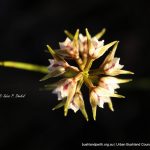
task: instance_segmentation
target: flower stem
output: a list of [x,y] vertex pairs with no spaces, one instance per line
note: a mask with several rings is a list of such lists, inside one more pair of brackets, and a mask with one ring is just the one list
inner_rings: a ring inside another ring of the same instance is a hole
[[83,77],[85,84],[86,82],[87,87],[91,90],[95,87],[90,79],[85,76],[84,75],[84,79]]
[[87,53],[84,53],[82,56],[82,61],[83,59],[82,64],[82,68],[85,68],[85,66],[87,62],[87,56],[88,58]]
[[79,81],[82,77],[83,75],[81,71],[80,73],[75,76],[74,79],[76,82]]
[[85,66],[84,71],[87,72],[88,72],[91,67],[94,60],[91,58],[89,58]]
[[82,60],[79,56],[79,58],[75,60],[81,70],[83,70],[82,61]]
[[37,65],[33,64],[21,62],[9,61],[1,61],[0,64],[0,66],[14,68],[25,70],[29,71],[33,71],[42,73],[47,74],[48,73],[48,69],[47,66],[45,66]]

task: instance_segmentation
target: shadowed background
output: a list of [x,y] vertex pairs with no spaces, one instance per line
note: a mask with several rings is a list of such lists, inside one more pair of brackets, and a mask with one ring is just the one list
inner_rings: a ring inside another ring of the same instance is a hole
[[[133,143],[144,142],[150,142],[149,116],[150,110],[150,100],[149,95],[150,90],[149,67],[150,63],[149,58],[149,17],[150,11],[147,4],[143,1],[127,1],[94,0],[90,1],[82,0],[71,1],[65,0],[36,1],[0,0],[0,60],[7,60],[20,61],[43,65],[49,65],[48,60],[50,55],[44,52],[46,44],[50,44],[53,48],[58,48],[58,41],[64,41],[65,37],[62,30],[67,29],[73,34],[78,27],[83,34],[85,28],[88,27],[90,33],[93,35],[100,31],[104,27],[108,30],[104,36],[105,44],[114,40],[120,41],[116,56],[121,57],[121,64],[125,64],[125,69],[135,72],[135,76],[125,76],[135,79],[130,83],[118,90],[121,94],[125,95],[127,99],[117,99],[113,98],[115,112],[111,112],[105,104],[105,110],[98,108],[97,113],[97,122],[92,121],[92,114],[90,106],[88,102],[88,89],[84,88],[84,96],[88,110],[90,122],[86,122],[80,112],[74,113],[70,110],[67,119],[63,115],[63,108],[53,112],[51,110],[57,103],[57,97],[50,92],[38,90],[46,83],[40,83],[39,80],[44,74],[8,68],[0,68],[0,94],[10,94],[15,93],[22,94],[26,94],[25,98],[12,99],[0,98],[0,149],[4,150],[9,148],[13,149],[30,150],[52,150],[72,148],[81,148],[82,143],[91,142],[98,142],[96,143],[108,142],[112,143],[117,142],[129,142]],[[98,60],[95,65],[99,66]]]

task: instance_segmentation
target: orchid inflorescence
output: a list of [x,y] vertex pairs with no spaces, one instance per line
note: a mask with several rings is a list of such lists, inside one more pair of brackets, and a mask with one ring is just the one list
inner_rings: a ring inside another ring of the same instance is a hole
[[[51,92],[58,95],[58,100],[61,102],[52,109],[54,110],[64,106],[64,115],[67,117],[68,109],[72,109],[76,113],[79,109],[88,122],[88,116],[86,111],[82,93],[81,90],[83,83],[88,87],[89,91],[89,99],[92,109],[93,115],[93,119],[96,120],[96,111],[98,106],[102,108],[104,107],[104,103],[108,103],[110,110],[114,111],[111,99],[111,97],[124,98],[124,96],[117,94],[116,89],[118,89],[120,83],[125,83],[131,81],[131,79],[121,79],[113,77],[122,74],[132,74],[134,73],[123,69],[123,65],[119,65],[120,58],[115,57],[115,54],[119,41],[114,41],[108,44],[104,45],[104,40],[99,40],[103,35],[105,33],[105,29],[104,29],[93,37],[89,33],[87,27],[85,30],[86,35],[85,36],[80,33],[78,28],[73,36],[69,31],[65,30],[67,37],[65,41],[59,43],[61,49],[53,50],[48,44],[47,47],[50,53],[53,57],[53,59],[49,59],[50,64],[48,67],[49,73],[40,80],[43,81],[53,77],[57,77],[59,76],[63,77],[58,82],[51,84],[45,85],[46,89],[47,88],[54,91]],[[112,50],[111,50],[102,63],[97,69],[90,70],[92,63],[103,55],[108,49],[112,47],[113,46]],[[78,66],[78,67],[73,66],[69,64],[66,60],[74,60]]]

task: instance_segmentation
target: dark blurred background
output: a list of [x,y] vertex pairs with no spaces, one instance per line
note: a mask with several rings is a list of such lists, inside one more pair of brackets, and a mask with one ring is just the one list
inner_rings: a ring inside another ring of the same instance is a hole
[[[139,142],[150,143],[150,125],[149,121],[150,105],[150,77],[149,68],[150,63],[149,34],[150,12],[149,5],[145,2],[141,0],[132,1],[126,0],[127,1],[95,0],[90,1],[84,0],[76,0],[72,1],[66,0],[33,1],[21,0],[0,0],[0,60],[7,60],[20,61],[43,65],[48,65],[49,54],[44,52],[46,44],[50,44],[53,48],[58,48],[58,41],[64,41],[65,37],[62,30],[67,29],[73,34],[78,27],[84,34],[84,30],[87,26],[92,36],[105,27],[107,31],[104,37],[106,43],[116,40],[120,41],[116,56],[121,57],[121,64],[125,64],[125,69],[135,72],[135,76],[125,76],[128,78],[133,78],[133,82],[124,86],[118,91],[127,97],[123,100],[113,99],[115,112],[111,113],[106,104],[104,110],[99,108],[97,111],[97,122],[92,121],[91,110],[88,101],[88,94],[84,95],[88,109],[90,121],[87,123],[79,111],[76,115],[70,110],[67,119],[63,115],[63,108],[56,111],[51,110],[57,103],[57,97],[50,92],[38,90],[46,83],[40,83],[39,80],[44,74],[14,69],[0,67],[0,94],[10,94],[15,93],[22,94],[26,94],[25,98],[12,99],[8,98],[0,98],[0,150],[11,149],[20,150],[53,150],[73,148],[83,148],[81,143],[91,142],[95,142],[99,143],[106,142],[112,143],[117,142],[124,142],[137,143]],[[87,93],[86,87],[83,91]]]

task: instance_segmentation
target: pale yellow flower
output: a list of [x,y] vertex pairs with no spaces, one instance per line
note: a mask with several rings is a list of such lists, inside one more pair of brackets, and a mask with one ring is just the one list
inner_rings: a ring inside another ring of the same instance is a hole
[[[115,76],[121,74],[133,74],[132,72],[121,69],[125,66],[119,64],[120,58],[114,57],[116,49],[118,45],[118,41],[114,41],[105,45],[104,44],[104,40],[100,40],[101,36],[104,34],[105,30],[103,30],[92,38],[87,29],[85,29],[86,35],[83,35],[77,30],[74,36],[72,34],[65,30],[65,32],[68,36],[64,42],[59,43],[61,49],[54,51],[48,45],[48,48],[54,59],[55,60],[50,60],[51,65],[48,67],[49,71],[48,76],[52,77],[60,76],[64,77],[63,81],[55,85],[56,87],[54,88],[52,93],[57,94],[58,98],[61,102],[55,106],[53,110],[59,108],[63,106],[64,108],[64,115],[66,116],[68,112],[68,109],[72,109],[76,113],[79,109],[88,121],[88,117],[85,108],[85,106],[81,90],[83,83],[89,88],[90,98],[89,98],[92,109],[93,115],[94,120],[96,120],[96,116],[97,106],[104,109],[104,104],[107,103],[110,109],[114,111],[112,102],[111,97],[122,98],[125,97],[117,93],[116,89],[120,88],[119,83],[125,83],[131,81],[130,79],[121,79],[111,76]],[[113,46],[112,50],[105,59],[98,69],[90,70],[93,62],[94,61],[102,56],[105,52],[109,50]],[[72,66],[67,63],[67,59],[73,60],[77,63],[78,67]],[[52,76],[51,73],[52,72],[57,73]],[[50,88],[54,86],[48,85]]]

